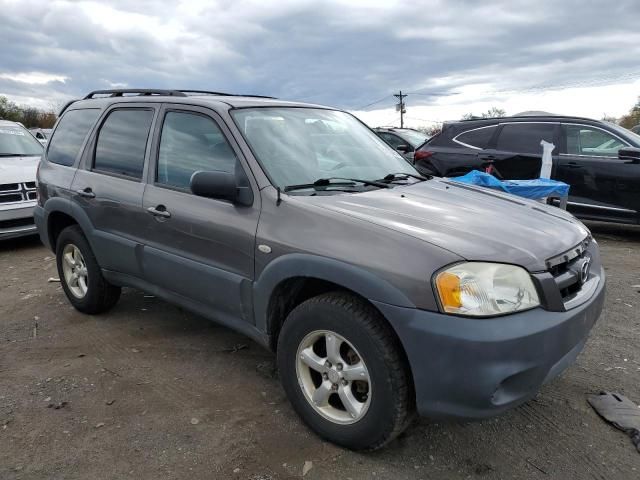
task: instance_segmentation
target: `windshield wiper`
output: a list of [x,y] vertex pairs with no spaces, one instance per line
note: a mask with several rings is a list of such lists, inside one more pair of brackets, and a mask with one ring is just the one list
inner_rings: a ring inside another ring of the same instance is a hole
[[0,153],[0,157],[16,157],[33,156],[37,156],[41,154],[27,154],[9,153]]
[[405,180],[409,177],[414,178],[420,181],[424,181],[428,180],[432,178],[431,176],[426,176],[420,175],[404,172],[399,172],[395,173],[390,173],[383,178],[377,181],[384,182],[391,182],[399,180]]
[[367,186],[375,186],[379,188],[391,188],[388,184],[380,181],[372,180],[366,180],[350,178],[331,177],[329,178],[321,178],[309,184],[290,185],[284,187],[284,191],[287,192],[297,190],[321,187],[335,186],[342,187],[354,186],[357,182]]

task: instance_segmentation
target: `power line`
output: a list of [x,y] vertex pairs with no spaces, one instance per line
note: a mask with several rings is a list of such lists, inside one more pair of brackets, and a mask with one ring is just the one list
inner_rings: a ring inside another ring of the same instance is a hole
[[389,97],[391,97],[391,95],[385,95],[385,96],[377,100],[362,106],[361,107],[353,108],[353,110],[362,110],[376,104],[381,102],[385,100]]

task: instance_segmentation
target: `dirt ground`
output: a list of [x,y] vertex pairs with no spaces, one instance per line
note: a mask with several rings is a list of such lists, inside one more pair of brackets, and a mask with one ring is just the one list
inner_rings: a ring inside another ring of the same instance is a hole
[[301,478],[304,468],[306,479],[546,478],[607,479],[640,479],[640,457],[627,437],[601,420],[586,402],[586,394],[605,389],[620,392],[640,404],[640,228],[601,224],[589,224],[600,244],[608,276],[608,290],[605,311],[579,360],[560,377],[543,388],[537,398],[501,417],[476,423],[433,423],[423,418],[384,450],[366,454],[353,453],[321,441],[299,421],[286,399],[274,371],[274,356],[247,338],[135,290],[125,290],[117,308],[103,316],[86,316],[71,309],[58,283],[48,282],[49,277],[57,277],[53,255],[34,238],[0,243],[0,479],[272,479]]

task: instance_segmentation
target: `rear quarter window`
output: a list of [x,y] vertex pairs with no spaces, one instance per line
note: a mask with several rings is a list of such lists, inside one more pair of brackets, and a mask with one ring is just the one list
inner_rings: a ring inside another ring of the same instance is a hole
[[72,166],[75,162],[84,141],[89,131],[92,127],[100,112],[100,109],[81,109],[77,110],[67,110],[60,120],[53,136],[49,143],[47,154],[47,160],[52,163],[67,166]]
[[497,126],[482,127],[467,131],[458,135],[453,139],[456,143],[481,149],[486,149],[496,130]]

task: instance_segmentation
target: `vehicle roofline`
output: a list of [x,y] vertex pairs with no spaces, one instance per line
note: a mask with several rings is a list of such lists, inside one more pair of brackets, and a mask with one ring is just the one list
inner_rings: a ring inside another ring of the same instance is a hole
[[515,120],[518,121],[539,121],[543,120],[549,122],[571,120],[586,121],[597,123],[607,123],[601,120],[585,117],[565,115],[535,115],[530,116],[526,115],[516,116],[495,117],[484,119],[480,118],[455,120],[446,121],[445,123],[450,125],[472,123],[501,123]]
[[209,107],[213,106],[233,109],[271,107],[284,107],[317,108],[336,110],[342,110],[335,107],[317,104],[285,100],[263,96],[248,96],[225,94],[204,93],[195,95],[142,95],[93,97],[71,100],[61,109],[59,116],[68,109],[89,108],[101,108],[118,103],[165,103],[195,105]]

